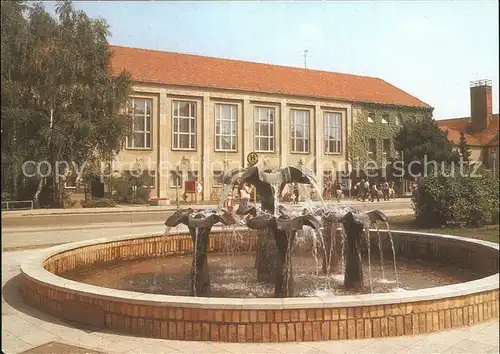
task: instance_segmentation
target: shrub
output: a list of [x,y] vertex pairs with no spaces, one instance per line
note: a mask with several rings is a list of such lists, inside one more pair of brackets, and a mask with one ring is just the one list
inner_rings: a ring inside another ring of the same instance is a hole
[[498,180],[486,171],[480,171],[470,176],[460,173],[457,168],[454,174],[448,167],[419,179],[417,191],[412,199],[417,225],[421,227],[440,227],[452,224],[457,224],[470,227],[479,227],[484,225],[498,222],[499,191],[498,186]]
[[148,204],[150,195],[150,189],[142,186],[138,187],[136,191],[136,195],[134,197],[133,186],[142,185],[142,180],[135,178],[131,176],[126,175],[118,178],[114,178],[111,180],[111,184],[113,191],[113,198],[116,202],[120,203],[141,204]]
[[85,200],[81,200],[81,206],[84,208],[92,208],[107,207],[111,207],[115,206],[115,202],[113,200],[106,198],[101,198],[97,199],[90,199],[86,201]]

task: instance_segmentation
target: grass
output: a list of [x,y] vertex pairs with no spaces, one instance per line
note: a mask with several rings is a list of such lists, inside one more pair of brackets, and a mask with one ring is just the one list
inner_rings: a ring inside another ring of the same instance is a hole
[[400,216],[392,216],[389,221],[391,229],[396,230],[411,230],[431,233],[446,234],[471,238],[479,239],[497,243],[499,243],[499,225],[490,225],[480,228],[439,228],[425,229],[415,226],[415,217],[412,215],[402,215]]

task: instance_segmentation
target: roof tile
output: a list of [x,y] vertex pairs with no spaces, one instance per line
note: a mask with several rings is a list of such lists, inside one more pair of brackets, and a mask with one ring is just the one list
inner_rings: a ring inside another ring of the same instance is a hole
[[245,91],[331,99],[353,102],[364,102],[431,108],[428,104],[392,85],[378,78],[274,65],[209,57],[194,55],[117,46],[111,46],[113,54],[111,63],[113,71],[117,73],[126,70],[130,72],[133,80],[139,82],[185,86],[240,90]]

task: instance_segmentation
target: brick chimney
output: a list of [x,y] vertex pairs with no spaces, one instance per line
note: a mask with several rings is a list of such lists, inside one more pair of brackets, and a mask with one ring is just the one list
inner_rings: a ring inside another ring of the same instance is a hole
[[481,80],[477,81],[470,82],[470,93],[471,115],[471,128],[472,132],[477,132],[486,129],[492,121],[492,84],[491,80]]

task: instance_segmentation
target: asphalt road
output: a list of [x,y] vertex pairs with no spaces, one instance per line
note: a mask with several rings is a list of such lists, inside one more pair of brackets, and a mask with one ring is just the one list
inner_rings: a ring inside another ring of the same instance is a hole
[[[28,215],[10,216],[7,218],[2,218],[2,227],[3,231],[9,231],[15,229],[38,228],[58,228],[63,229],[72,226],[77,226],[82,227],[116,223],[117,225],[130,224],[143,224],[147,223],[151,224],[158,223],[163,224],[167,217],[173,213],[173,211],[167,211],[150,210],[142,211],[109,213],[50,215]],[[408,200],[394,200],[387,202],[346,203],[340,203],[339,206],[346,206],[351,205],[365,211],[376,209],[383,211],[397,210],[410,208],[410,204]],[[302,205],[284,204],[288,208],[302,208]]]

